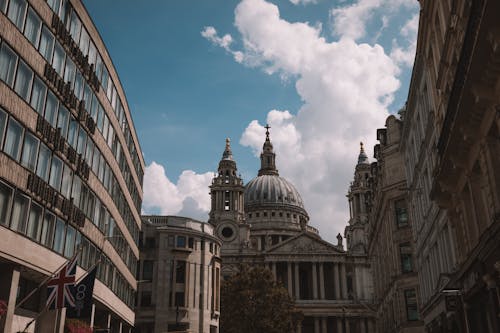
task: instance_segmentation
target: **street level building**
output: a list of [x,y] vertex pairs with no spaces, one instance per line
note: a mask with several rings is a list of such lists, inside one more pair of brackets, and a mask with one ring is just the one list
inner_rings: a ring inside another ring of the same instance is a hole
[[338,234],[338,244],[332,244],[322,239],[316,229],[309,225],[309,217],[300,194],[292,183],[280,176],[277,168],[275,155],[268,127],[261,155],[261,167],[257,176],[244,185],[243,181],[237,173],[237,168],[228,139],[218,167],[218,173],[213,179],[210,187],[211,207],[209,222],[215,226],[215,235],[222,240],[221,256],[222,260],[222,276],[229,276],[237,271],[240,264],[259,265],[269,268],[277,281],[281,281],[295,302],[296,306],[304,315],[303,322],[296,328],[299,333],[374,333],[376,311],[372,308],[373,292],[369,263],[366,252],[345,250],[342,236]]
[[83,4],[77,0],[1,0],[0,5],[0,299],[7,302],[8,310],[0,322],[0,332],[21,332],[28,322],[35,319],[28,332],[61,332],[65,321],[65,310],[45,311],[46,289],[41,288],[23,304],[19,302],[74,255],[78,256],[77,278],[98,262],[91,317],[86,321],[96,329],[127,333],[134,324],[134,297],[137,286],[135,275],[139,253],[138,246],[144,163],[125,95],[109,54]]
[[169,332],[218,333],[220,310],[220,287],[221,265],[220,254],[221,242],[214,234],[214,227],[210,224],[183,217],[173,216],[143,216],[142,229],[139,242],[140,254],[140,264],[138,268],[138,290],[136,312],[136,327],[133,331],[142,333]]
[[436,1],[420,0],[421,11],[416,56],[403,123],[401,143],[408,190],[408,205],[415,241],[416,265],[420,283],[420,314],[427,332],[499,332],[500,234],[500,74],[500,22],[497,14],[500,10],[500,2],[492,0],[456,0]]

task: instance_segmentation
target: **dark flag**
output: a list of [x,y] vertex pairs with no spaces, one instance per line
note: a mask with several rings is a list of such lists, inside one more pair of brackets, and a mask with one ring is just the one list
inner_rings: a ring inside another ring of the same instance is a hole
[[97,265],[93,270],[88,273],[79,283],[75,285],[73,291],[74,303],[75,303],[74,307],[68,307],[66,311],[66,318],[77,318],[82,319],[91,317],[92,301],[94,283],[97,269]]
[[69,307],[74,306],[74,300],[72,290],[75,284],[76,266],[77,256],[75,256],[69,260],[67,264],[63,266],[55,276],[48,280],[47,284],[48,294],[46,305],[51,309],[60,309],[64,307]]

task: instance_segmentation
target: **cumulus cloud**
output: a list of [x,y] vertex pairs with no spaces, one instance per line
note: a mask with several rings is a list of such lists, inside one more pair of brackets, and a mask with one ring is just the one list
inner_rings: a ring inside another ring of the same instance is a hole
[[397,39],[393,39],[392,44],[392,49],[390,55],[397,63],[411,67],[414,61],[417,43],[417,39],[419,20],[419,15],[415,14],[411,19],[406,22],[401,31],[401,34],[404,38],[407,45],[406,47],[400,46]]
[[202,174],[198,174],[190,170],[183,171],[176,184],[170,181],[167,176],[163,166],[153,161],[150,165],[146,167],[144,177],[144,185],[143,210],[147,213],[156,213],[162,215],[181,215],[203,220],[207,220],[207,214],[210,208],[210,199],[208,195],[208,187],[214,174],[210,172]]
[[243,57],[243,53],[239,51],[233,51],[231,48],[231,43],[233,42],[233,38],[230,34],[226,34],[221,37],[219,37],[215,28],[211,26],[207,26],[201,33],[202,36],[216,45],[223,48],[229,53],[233,55],[234,60],[240,63],[244,60]]
[[[329,42],[321,36],[321,27],[299,22],[291,23],[281,18],[278,7],[264,0],[242,0],[235,9],[235,25],[241,35],[243,45],[242,54],[243,64],[260,68],[269,74],[277,74],[294,79],[297,92],[305,103],[295,115],[287,111],[273,110],[268,113],[266,121],[271,125],[271,139],[275,147],[280,174],[293,182],[298,188],[302,195],[313,225],[319,228],[323,237],[332,241],[338,232],[342,232],[348,219],[347,201],[345,197],[353,172],[359,150],[359,142],[363,141],[369,147],[375,143],[375,129],[383,126],[388,113],[387,108],[391,103],[400,84],[397,77],[400,71],[397,63],[387,55],[381,46],[355,42],[365,34],[365,24],[370,15],[370,9],[384,5],[393,10],[398,6],[408,6],[409,0],[361,0],[354,4],[336,8],[332,14],[337,22],[344,20],[346,26],[334,28],[340,37],[338,41]],[[247,127],[241,137],[240,143],[251,148],[256,156],[260,152],[264,138],[264,126],[254,119]]]
[[289,1],[295,5],[304,4],[302,5],[313,4],[317,3],[317,0],[291,0]]

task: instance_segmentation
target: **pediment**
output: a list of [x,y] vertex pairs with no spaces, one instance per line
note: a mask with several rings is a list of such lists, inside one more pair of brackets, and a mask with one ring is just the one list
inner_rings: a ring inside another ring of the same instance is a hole
[[340,249],[336,246],[328,242],[323,240],[304,232],[281,243],[274,246],[267,250],[267,254],[286,254],[293,253],[302,254],[306,253],[311,254],[323,254],[340,253],[344,253],[343,249]]

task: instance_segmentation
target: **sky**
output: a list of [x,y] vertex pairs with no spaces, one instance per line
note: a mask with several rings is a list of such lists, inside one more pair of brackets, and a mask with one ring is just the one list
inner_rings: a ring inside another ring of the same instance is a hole
[[106,45],[125,91],[146,164],[142,213],[147,214],[180,215],[207,221],[210,207],[209,186],[225,146],[225,138],[229,137],[239,172],[246,183],[256,176],[260,165],[259,155],[265,138],[265,123],[269,124],[280,174],[294,184],[300,192],[310,219],[309,224],[317,228],[324,239],[333,242],[338,233],[343,233],[349,219],[347,193],[359,152],[359,142],[364,142],[371,162],[376,129],[384,126],[386,117],[403,107],[407,97],[416,44],[419,6],[416,0],[150,0],[144,1],[120,0],[120,6],[113,0],[83,0]]

